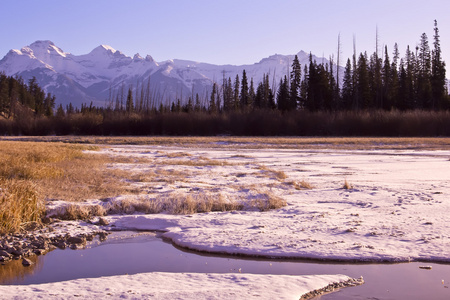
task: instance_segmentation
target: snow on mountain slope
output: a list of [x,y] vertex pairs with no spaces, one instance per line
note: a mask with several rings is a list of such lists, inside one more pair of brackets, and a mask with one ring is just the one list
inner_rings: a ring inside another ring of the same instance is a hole
[[[213,82],[221,84],[224,77],[234,80],[237,74],[241,78],[244,69],[248,78],[252,78],[255,86],[262,81],[264,74],[269,74],[273,84],[278,84],[283,75],[288,75],[288,68],[292,63],[295,55],[283,55],[275,54],[254,64],[237,66],[233,65],[217,65],[177,59],[165,61],[157,63],[149,54],[144,58],[138,54],[131,57],[107,45],[101,45],[94,49],[90,53],[76,56],[64,51],[50,41],[37,41],[19,50],[11,50],[0,62],[0,71],[9,76],[20,76],[26,81],[34,76],[43,88],[56,96],[57,102],[65,105],[71,102],[76,106],[92,102],[96,105],[103,105],[113,97],[121,93],[122,89],[135,88],[139,89],[150,84],[151,94],[157,98],[155,102],[163,102],[180,100],[185,102],[189,96],[198,93],[202,98],[206,98],[211,89]],[[310,55],[302,51],[297,54],[302,66],[308,63]],[[312,56],[318,62],[326,62],[328,60]]]

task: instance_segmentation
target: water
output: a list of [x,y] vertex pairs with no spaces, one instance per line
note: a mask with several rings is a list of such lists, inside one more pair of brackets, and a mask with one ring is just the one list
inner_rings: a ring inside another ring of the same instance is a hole
[[[450,265],[430,263],[374,264],[340,264],[320,263],[308,261],[274,260],[251,259],[231,256],[227,257],[201,254],[196,252],[183,251],[162,240],[154,233],[138,233],[123,232],[111,234],[105,242],[97,241],[89,244],[85,250],[55,250],[44,256],[33,258],[35,264],[27,269],[21,265],[21,260],[11,262],[0,267],[0,283],[17,285],[24,284],[34,284],[69,280],[73,279],[152,272],[240,273],[265,274],[303,275],[322,274],[343,274],[353,277],[363,276],[366,282],[363,286],[342,289],[337,292],[322,296],[318,299],[450,299]],[[418,268],[425,265],[433,266],[431,270],[425,270]]]

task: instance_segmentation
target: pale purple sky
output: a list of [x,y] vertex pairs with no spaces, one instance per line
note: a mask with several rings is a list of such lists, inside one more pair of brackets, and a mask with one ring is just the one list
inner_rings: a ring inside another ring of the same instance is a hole
[[0,59],[11,49],[19,49],[37,40],[50,40],[65,51],[78,55],[87,53],[100,44],[107,44],[131,57],[137,52],[143,56],[150,54],[157,61],[179,58],[217,64],[252,64],[272,54],[294,54],[302,50],[326,57],[337,53],[337,36],[341,35],[342,65],[352,54],[355,35],[357,53],[366,51],[370,54],[375,51],[376,27],[378,32],[380,46],[387,45],[392,59],[393,44],[397,41],[402,58],[408,44],[414,49],[424,31],[428,36],[431,48],[433,44],[433,20],[438,20],[444,59],[450,64],[450,0],[413,1],[409,0],[282,0],[278,1],[258,0],[136,0],[129,1],[117,0],[39,0],[1,0],[0,5]]

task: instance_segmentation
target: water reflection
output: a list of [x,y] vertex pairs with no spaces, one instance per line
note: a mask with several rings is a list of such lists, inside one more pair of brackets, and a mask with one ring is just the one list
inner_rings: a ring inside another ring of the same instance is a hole
[[25,267],[22,264],[22,259],[9,261],[1,264],[0,267],[0,284],[13,284],[19,280],[23,280],[28,277],[36,273],[41,271],[43,265],[40,263],[41,257],[37,256],[27,257],[33,263],[31,266]]
[[[97,241],[88,245],[88,249],[82,250],[61,250],[57,249],[44,256],[38,257],[38,261],[30,268],[26,268],[21,265],[21,261],[15,261],[16,269],[9,271],[8,276],[1,275],[2,284],[7,277],[8,284],[29,284],[62,281],[71,279],[153,272],[241,273],[267,274],[302,275],[325,274],[345,274],[352,277],[364,277],[366,283],[361,286],[343,289],[339,292],[323,296],[319,299],[450,299],[450,289],[445,287],[450,286],[450,265],[442,264],[424,264],[433,266],[431,270],[425,270],[418,268],[425,263],[379,264],[336,264],[318,263],[309,261],[271,260],[253,259],[237,257],[223,257],[192,252],[182,251],[163,241],[156,234],[146,233],[137,234],[123,233],[115,233],[102,243]],[[1,266],[0,271],[9,265]]]

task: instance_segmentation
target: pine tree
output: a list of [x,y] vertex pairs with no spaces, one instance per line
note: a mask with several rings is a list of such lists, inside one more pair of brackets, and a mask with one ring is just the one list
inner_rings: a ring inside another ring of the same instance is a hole
[[200,112],[201,110],[201,105],[198,93],[196,93],[196,97],[194,109],[196,112]]
[[330,105],[330,109],[334,110],[338,107],[340,100],[340,96],[338,88],[338,85],[334,76],[334,62],[333,57],[330,57],[330,62],[328,76],[327,76],[329,80],[328,86],[329,84],[329,92],[331,93],[330,100],[331,101]]
[[254,101],[254,107],[258,109],[265,107],[264,102],[264,87],[263,82],[260,82],[257,87],[255,96]]
[[392,100],[393,93],[392,92],[392,76],[391,65],[388,52],[387,46],[385,46],[383,68],[381,73],[382,89],[382,103],[381,107],[384,109],[388,109],[392,108],[393,105]]
[[64,110],[62,104],[60,104],[57,109],[56,113],[56,117],[59,118],[64,118],[66,115]]
[[351,63],[350,59],[348,59],[345,67],[344,74],[342,89],[342,104],[341,108],[345,110],[349,110],[352,109],[352,104],[354,96],[353,93],[353,77],[352,72]]
[[44,112],[45,116],[49,117],[53,116],[54,112],[55,102],[55,96],[52,96],[49,92],[44,100]]
[[231,77],[229,77],[228,80],[224,80],[224,87],[223,91],[224,95],[223,100],[223,110],[227,112],[232,111],[234,108],[234,100],[233,87],[231,79]]
[[411,84],[412,86],[412,81],[409,79],[407,71],[405,67],[403,59],[400,60],[399,73],[399,81],[398,92],[397,101],[396,99],[397,106],[400,110],[404,110],[411,109],[411,95],[410,93],[412,89]]
[[279,110],[284,111],[288,111],[289,109],[289,92],[288,81],[286,76],[284,76],[284,79],[281,79],[280,82],[277,93],[277,105]]
[[250,83],[249,92],[249,100],[248,105],[250,108],[254,108],[254,103],[256,94],[255,93],[253,78],[252,76]]
[[209,107],[209,112],[212,113],[216,113],[217,111],[216,100],[217,86],[215,82],[214,81],[213,85],[210,98]]
[[427,36],[424,32],[421,36],[420,47],[419,45],[418,64],[417,92],[417,96],[420,102],[423,103],[424,108],[432,109],[432,105],[431,76],[431,54],[428,42]]
[[186,112],[188,113],[192,112],[194,108],[193,107],[192,99],[190,96],[188,99],[188,102],[186,106]]
[[306,88],[307,92],[306,93],[305,106],[308,110],[313,111],[317,110],[317,96],[318,98],[317,91],[317,77],[316,62],[312,60],[312,55],[311,53],[309,57],[309,61],[308,76],[306,82]]
[[390,77],[391,87],[391,103],[393,107],[398,108],[399,90],[399,82],[398,65],[399,53],[397,44],[395,43],[394,47],[393,58],[391,65],[391,73]]
[[239,98],[239,95],[240,85],[238,73],[235,78],[234,87],[233,105],[234,106],[233,108],[236,112],[239,108],[240,100]]
[[308,89],[308,77],[309,75],[307,66],[305,63],[303,74],[304,77],[302,81],[301,82],[300,92],[298,106],[299,109],[304,109],[306,106],[307,95]]
[[440,42],[439,30],[437,26],[437,22],[435,19],[434,24],[434,48],[432,52],[432,65],[431,78],[432,96],[432,100],[431,109],[437,109],[442,108],[444,100],[445,93],[446,87],[446,81],[445,77],[446,75],[445,62],[442,61],[441,53]]
[[[368,64],[367,53],[361,53],[359,57],[356,71],[357,75],[357,84],[356,88],[358,97],[358,102],[353,104],[357,109],[361,108],[365,109],[372,108],[373,103],[370,91],[370,81],[368,69]],[[361,107],[358,107],[358,104],[361,104]]]
[[66,109],[66,113],[68,116],[71,115],[75,113],[75,110],[71,102],[67,105]]
[[410,47],[408,45],[406,53],[404,65],[405,71],[405,79],[400,78],[404,81],[399,84],[405,89],[403,96],[402,94],[403,109],[412,109],[423,108],[421,103],[419,101],[416,96],[416,84],[417,80],[416,71],[416,60],[413,52],[410,51]]
[[298,59],[297,55],[295,55],[291,68],[290,77],[290,86],[289,97],[288,110],[295,110],[297,107],[300,100],[301,77],[301,66]]
[[129,113],[133,112],[134,108],[134,104],[133,100],[132,89],[133,88],[129,87],[126,102],[126,112]]
[[249,89],[248,82],[246,74],[245,69],[243,71],[241,84],[241,88],[239,98],[240,102],[240,106],[242,110],[246,110],[249,104]]
[[9,106],[10,100],[9,102],[8,82],[8,78],[5,74],[1,73],[0,74],[0,114],[5,114],[9,112]]

